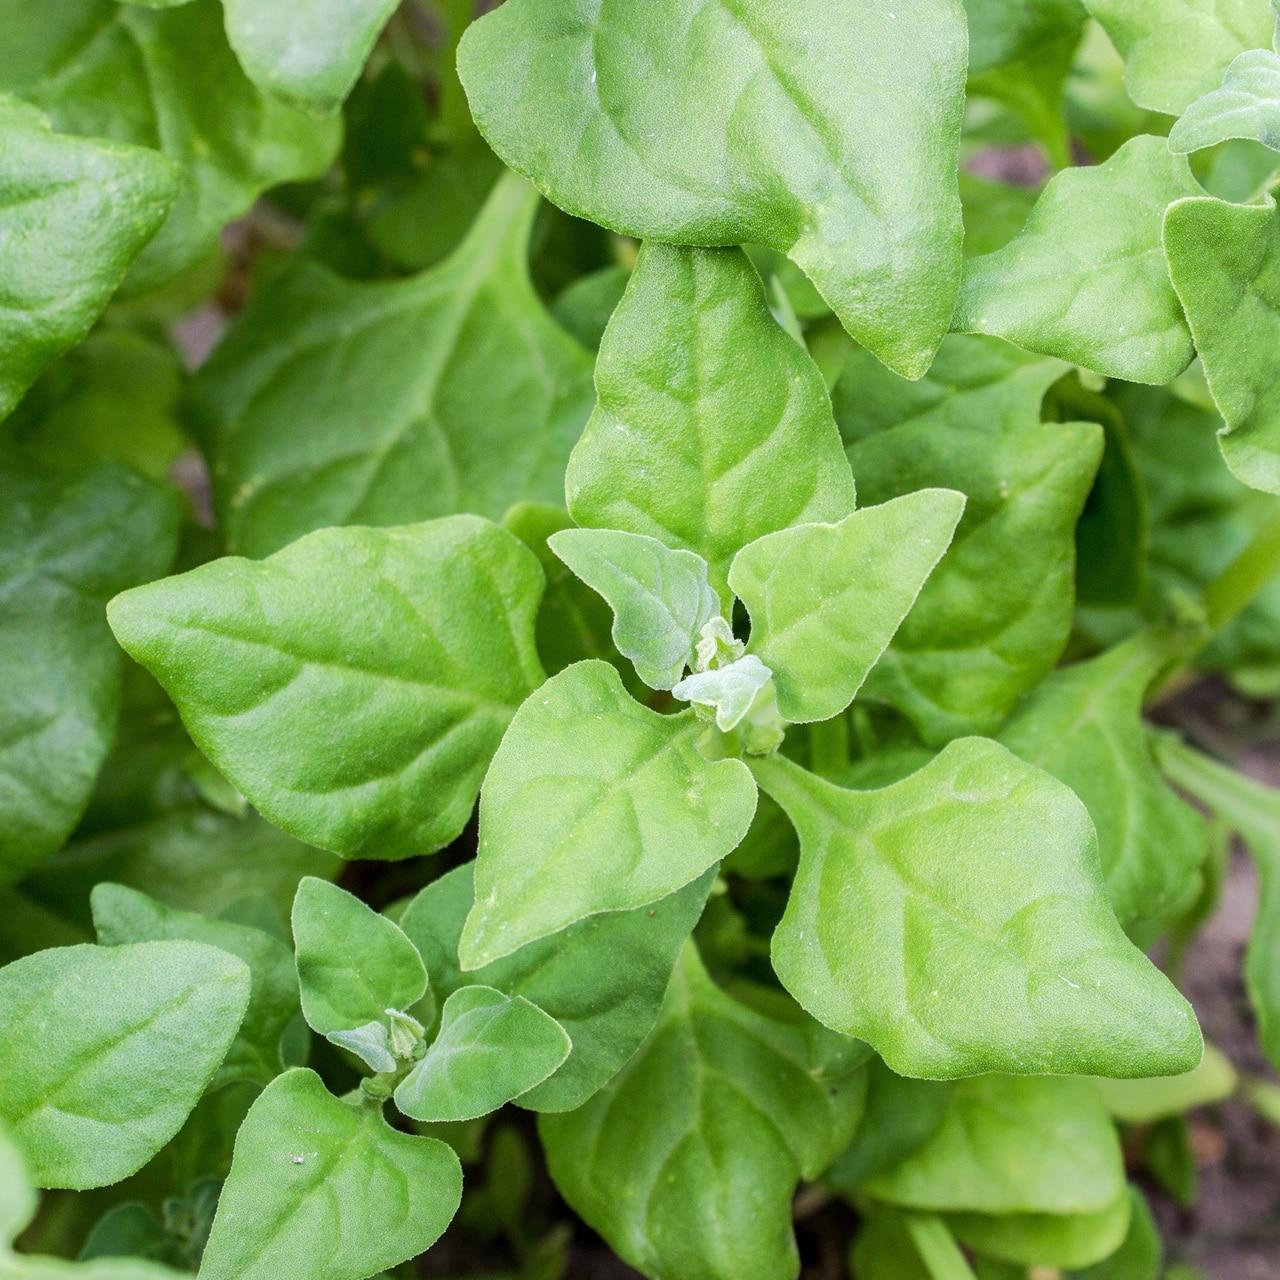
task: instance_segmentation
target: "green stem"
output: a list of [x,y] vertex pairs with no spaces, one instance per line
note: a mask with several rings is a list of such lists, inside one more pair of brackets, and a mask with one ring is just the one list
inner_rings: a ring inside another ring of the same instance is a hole
[[933,1280],[975,1280],[974,1274],[959,1247],[941,1219],[934,1214],[905,1214],[904,1223],[915,1247]]
[[842,713],[833,719],[810,725],[810,769],[822,776],[831,776],[848,764],[850,756],[850,732],[848,718]]
[[1208,623],[1214,632],[1220,631],[1252,602],[1258,593],[1280,570],[1280,510],[1277,510],[1256,532],[1251,541],[1205,590],[1204,600]]

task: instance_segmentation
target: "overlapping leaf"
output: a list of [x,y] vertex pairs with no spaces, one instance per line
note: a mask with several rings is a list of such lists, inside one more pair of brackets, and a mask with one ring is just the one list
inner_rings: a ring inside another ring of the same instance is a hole
[[1228,67],[1221,86],[1192,103],[1170,131],[1169,146],[1176,153],[1189,153],[1231,139],[1252,139],[1275,151],[1280,151],[1280,55],[1268,48],[1241,53]]

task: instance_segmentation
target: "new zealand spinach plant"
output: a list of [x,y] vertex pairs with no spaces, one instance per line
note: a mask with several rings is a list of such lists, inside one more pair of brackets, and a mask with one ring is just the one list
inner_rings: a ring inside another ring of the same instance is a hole
[[1146,714],[1206,672],[1259,700],[1280,695],[1280,41],[1270,0],[315,0],[0,0],[0,1280],[358,1280],[412,1276],[752,1280],[848,1275],[864,1280],[1156,1279],[1194,1274],[1165,1252],[1148,1199],[1195,1196],[1186,1114],[1242,1087],[1175,985],[1183,955],[1216,903],[1232,834],[1257,860],[1263,897],[1244,971],[1264,1053],[1280,1067],[1280,797]]

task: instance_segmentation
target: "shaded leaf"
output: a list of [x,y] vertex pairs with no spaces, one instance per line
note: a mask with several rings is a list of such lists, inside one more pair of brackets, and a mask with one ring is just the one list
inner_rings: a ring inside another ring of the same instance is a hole
[[1087,1266],[1113,1254],[1124,1240],[1132,1215],[1130,1193],[1126,1190],[1110,1205],[1094,1212],[1062,1214],[1050,1213],[1028,1213],[1004,1215],[950,1214],[947,1221],[960,1241],[983,1256],[1020,1266],[1067,1267]]

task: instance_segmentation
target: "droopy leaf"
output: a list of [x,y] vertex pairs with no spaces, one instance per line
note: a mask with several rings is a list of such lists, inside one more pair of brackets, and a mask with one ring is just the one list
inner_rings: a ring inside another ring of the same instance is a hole
[[1088,1073],[1124,1077],[1184,1072],[1200,1060],[1201,1039],[1192,1011],[1167,980],[1123,934],[1110,907],[1098,860],[1096,836],[1085,807],[1066,786],[987,739],[961,739],[949,745],[928,765],[894,785],[875,791],[845,791],[779,757],[751,763],[759,783],[788,812],[801,837],[801,864],[772,948],[776,973],[802,1006],[832,1029],[866,1040],[900,1074],[945,1079],[982,1072]]
[[564,1063],[571,1049],[570,1039],[558,1022],[522,996],[509,996],[488,986],[472,985],[456,989],[444,1003],[438,1036],[422,1058],[395,1090],[395,1103],[407,1116],[422,1122],[464,1121],[488,1114],[543,1082]]
[[642,238],[701,245],[759,243],[787,253],[805,270],[853,336],[907,377],[923,374],[948,323],[958,276],[961,233],[956,163],[966,64],[965,14],[959,0],[904,0],[891,10],[854,1],[666,0],[619,8],[605,0],[575,0],[559,6],[516,0],[471,26],[459,49],[459,69],[478,127],[500,156],[571,213]]
[[0,418],[5,417],[47,364],[84,337],[124,277],[130,263],[164,221],[177,192],[179,169],[159,154],[142,148],[64,136],[51,131],[41,112],[0,93],[0,127],[5,141],[0,153],[0,276],[4,282],[4,307],[0,317]]
[[175,551],[178,510],[172,495],[116,463],[102,464],[84,474],[66,474],[23,457],[16,450],[0,448],[0,617],[0,672],[5,673],[0,696],[0,883],[15,881],[65,841],[82,812],[114,734],[119,697],[121,656],[106,624],[105,603],[115,592],[167,572]]
[[1227,66],[1241,51],[1270,44],[1275,17],[1265,0],[1083,0],[1092,14],[1103,26],[1125,60],[1125,79],[1131,98],[1142,107],[1176,115],[1197,98],[1217,87]]
[[1097,831],[1102,868],[1113,908],[1124,927],[1145,932],[1175,914],[1196,891],[1198,869],[1204,858],[1208,841],[1202,817],[1168,788],[1155,764],[1141,713],[1149,685],[1169,659],[1169,647],[1156,636],[1144,633],[1094,659],[1055,671],[1029,696],[1000,734],[1001,742],[1019,756],[1064,782],[1084,801]]
[[789,1202],[798,1179],[816,1177],[857,1124],[864,1079],[861,1071],[824,1083],[813,1075],[804,1030],[754,1012],[717,989],[690,948],[675,973],[659,1022],[646,1042],[610,1085],[574,1113],[542,1117],[539,1127],[553,1179],[576,1213],[602,1234],[619,1256],[655,1280],[792,1280],[798,1269]]
[[135,1172],[177,1133],[224,1057],[245,1012],[250,990],[249,971],[239,959],[205,944],[185,942],[148,942],[116,947],[72,946],[43,950],[0,969],[0,1121],[8,1124],[25,1152],[36,1185],[83,1189],[113,1183]]
[[573,1041],[569,1057],[547,1081],[520,1096],[519,1105],[540,1111],[575,1110],[610,1079],[632,1055],[654,1024],[679,951],[703,908],[716,873],[714,869],[665,899],[630,911],[600,913],[464,976],[458,966],[457,947],[464,921],[474,901],[472,865],[465,865],[434,881],[416,897],[401,919],[401,925],[426,960],[434,994],[442,1000],[471,980],[529,1000],[556,1019]]
[[921,587],[948,547],[964,507],[964,495],[944,488],[912,493],[884,504],[856,511],[838,523],[801,525],[764,536],[741,550],[730,568],[729,584],[750,613],[752,627],[748,649],[774,674],[780,711],[787,720],[803,722],[827,720],[848,706],[919,595]]
[[865,1188],[872,1195],[907,1208],[988,1213],[1088,1213],[1108,1208],[1123,1194],[1124,1184],[1120,1146],[1114,1126],[1088,1082],[1070,1079],[989,1075],[958,1081],[944,1123],[930,1142],[893,1169],[873,1178]]
[[475,903],[462,934],[459,951],[464,969],[475,969],[596,913],[644,906],[683,887],[730,853],[745,835],[755,809],[756,790],[746,766],[737,759],[707,760],[696,745],[705,728],[692,712],[671,716],[659,715],[629,698],[614,667],[590,660],[568,668],[536,691],[517,713],[494,758],[482,789]]
[[1141,1080],[1097,1079],[1093,1082],[1111,1115],[1126,1123],[1149,1124],[1161,1119],[1181,1115],[1194,1108],[1220,1102],[1233,1094],[1237,1084],[1236,1072],[1223,1053],[1212,1044],[1206,1042],[1204,1056],[1200,1064],[1183,1075]]
[[938,484],[963,491],[967,503],[952,544],[925,585],[914,607],[867,681],[866,695],[891,703],[911,719],[928,742],[939,744],[964,733],[995,731],[1019,698],[1051,670],[1067,641],[1074,605],[1074,529],[1097,469],[1104,441],[1096,424],[1042,424],[1039,420],[1042,395],[1064,370],[1056,361],[1030,356],[992,339],[955,336],[945,341],[929,378],[909,385],[858,353],[845,365],[834,394],[837,415],[864,503],[877,503]]
[[595,371],[599,403],[570,459],[565,483],[569,510],[579,524],[650,535],[672,547],[693,550],[709,562],[711,583],[723,597],[729,564],[736,550],[759,536],[795,524],[844,518],[854,506],[854,486],[840,446],[822,376],[807,354],[771,317],[756,270],[740,250],[711,251],[645,244],[629,286],[606,331]]
[[548,317],[530,283],[526,258],[529,232],[539,202],[533,189],[512,174],[499,183],[462,244],[438,267],[406,280],[370,284],[345,280],[301,256],[260,289],[196,380],[193,395],[211,453],[216,500],[230,551],[262,556],[315,529],[341,524],[391,525],[464,511],[498,520],[516,500],[561,501],[565,464],[589,414],[592,393],[590,356]]
[[1025,1268],[1033,1266],[1056,1268],[1087,1266],[1113,1254],[1124,1241],[1133,1211],[1129,1191],[1125,1190],[1108,1207],[1088,1213],[951,1214],[947,1221],[958,1239],[981,1255]]
[[1268,49],[1257,49],[1241,54],[1228,67],[1221,86],[1191,104],[1170,132],[1168,144],[1172,152],[1184,154],[1209,147],[1230,139],[1252,139],[1275,151],[1280,151],[1280,55]]
[[226,41],[218,0],[201,0],[168,10],[144,9],[107,0],[60,0],[55,9],[39,0],[1,0],[0,26],[23,36],[0,45],[0,89],[27,99],[48,113],[56,129],[156,148],[182,167],[183,177],[171,214],[131,268],[126,287],[136,290],[153,287],[199,262],[212,249],[223,225],[244,213],[263,190],[278,183],[318,176],[334,158],[340,136],[338,122],[321,122],[263,95],[244,75]]
[[649,536],[604,529],[566,529],[549,537],[548,546],[574,573],[607,600],[614,611],[613,640],[619,651],[632,661],[640,678],[653,689],[671,689],[693,662],[694,647],[704,624],[719,613],[718,597],[709,584],[707,562],[691,551],[673,550]]
[[381,1019],[388,1010],[406,1011],[426,993],[428,976],[420,954],[398,925],[349,893],[324,880],[306,876],[299,885],[292,912],[292,923],[303,1013],[310,1028],[322,1035],[353,1030]]
[[99,943],[108,946],[150,941],[188,941],[205,943],[242,959],[250,971],[250,1000],[238,1032],[214,1079],[215,1085],[242,1078],[265,1085],[283,1069],[281,1042],[286,1029],[299,1010],[298,982],[289,948],[278,938],[258,928],[169,907],[133,889],[117,884],[101,883],[92,892],[93,917]]
[[1219,441],[1228,466],[1246,485],[1280,494],[1280,212],[1274,202],[1249,207],[1208,199],[1188,199],[1172,205],[1165,218],[1164,241],[1173,282],[1187,314],[1213,398],[1225,422]]
[[967,262],[952,327],[959,332],[995,334],[1026,350],[1066,359],[1108,376],[1144,383],[1167,383],[1185,368],[1194,355],[1187,327],[1160,250],[1161,221],[1171,201],[1201,193],[1184,157],[1172,156],[1163,138],[1135,137],[1100,166],[1064,169],[1049,182],[1020,234],[1005,247]]
[[433,1244],[451,1220],[460,1202],[462,1174],[456,1155],[443,1141],[394,1131],[381,1116],[381,1107],[359,1100],[348,1103],[332,1096],[313,1072],[295,1069],[277,1078],[254,1103],[237,1136],[231,1171],[223,1188],[199,1274],[200,1280],[359,1280],[415,1256]]
[[483,774],[514,710],[540,677],[532,632],[543,579],[533,555],[512,535],[476,517],[458,516],[395,529],[329,529],[310,535],[261,562],[229,557],[114,599],[108,611],[112,627],[127,652],[154,673],[177,704],[192,738],[236,787],[268,818],[298,837],[346,856],[399,857],[438,849],[457,835],[470,815]]

